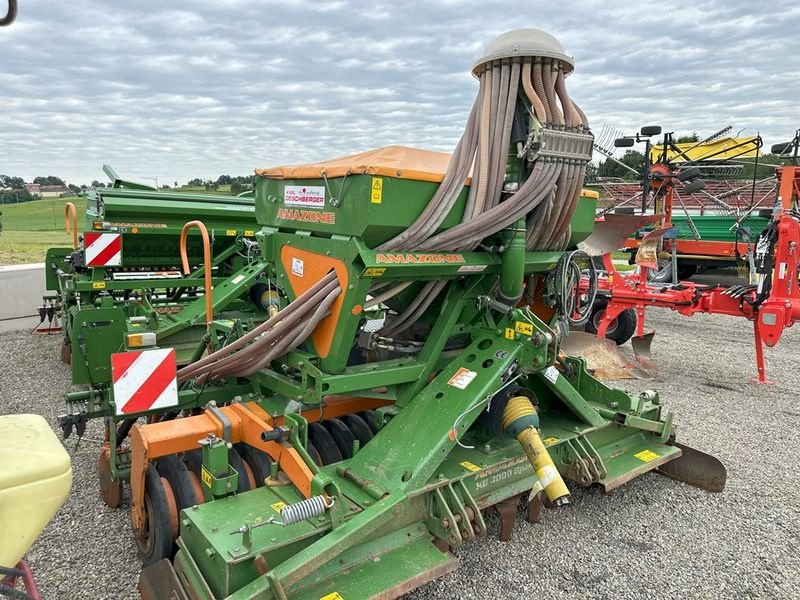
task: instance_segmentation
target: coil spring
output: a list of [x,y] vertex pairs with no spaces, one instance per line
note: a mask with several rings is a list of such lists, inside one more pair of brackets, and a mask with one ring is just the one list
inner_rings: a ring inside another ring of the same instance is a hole
[[283,525],[289,525],[303,521],[308,520],[324,515],[325,511],[333,505],[333,498],[327,501],[325,497],[320,495],[312,497],[294,504],[285,506],[281,509],[280,514]]

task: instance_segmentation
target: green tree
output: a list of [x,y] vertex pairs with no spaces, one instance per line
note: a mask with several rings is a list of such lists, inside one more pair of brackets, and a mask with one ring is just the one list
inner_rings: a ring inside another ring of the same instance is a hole
[[679,144],[684,143],[696,143],[700,141],[699,134],[695,131],[691,133],[692,134],[677,137],[676,142]]
[[[597,177],[618,177],[633,181],[642,175],[638,176],[615,161],[610,159],[607,159],[599,165],[597,172]],[[634,169],[636,173],[641,174],[644,164],[644,153],[634,150],[627,150],[623,156],[617,160]]]
[[65,185],[65,183],[60,177],[50,175],[45,177],[43,176],[35,177],[32,182],[45,186],[61,185]]

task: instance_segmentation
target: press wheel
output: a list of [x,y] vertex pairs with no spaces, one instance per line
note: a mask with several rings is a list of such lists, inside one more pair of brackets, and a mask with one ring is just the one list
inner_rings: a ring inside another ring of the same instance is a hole
[[349,415],[344,415],[341,420],[359,441],[362,449],[374,436],[374,435],[368,424],[364,420],[363,418],[355,414],[351,414]]
[[260,487],[264,485],[264,480],[270,477],[272,459],[267,453],[251,446],[245,443],[240,443],[235,446],[245,465],[249,467],[254,478],[256,487]]
[[318,452],[320,458],[323,465],[333,464],[342,460],[342,454],[334,439],[325,427],[318,423],[310,423],[308,430],[308,436],[310,442]]
[[156,468],[160,476],[167,480],[175,496],[177,507],[180,510],[203,503],[204,497],[202,490],[198,490],[195,486],[192,478],[193,474],[189,472],[185,464],[175,455],[163,457],[159,459]]
[[143,508],[143,523],[140,531],[135,532],[136,541],[140,556],[144,566],[148,566],[171,556],[173,540],[173,529],[177,533],[177,509],[172,491],[166,479],[160,477],[155,467],[149,463],[145,477],[145,488]]
[[340,419],[336,418],[324,420],[323,424],[333,438],[340,451],[343,458],[346,459],[352,458],[353,454],[353,446],[355,439],[354,435]]

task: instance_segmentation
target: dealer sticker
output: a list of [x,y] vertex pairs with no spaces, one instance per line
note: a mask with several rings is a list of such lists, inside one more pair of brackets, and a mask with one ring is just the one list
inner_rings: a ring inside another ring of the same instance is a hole
[[555,366],[550,365],[544,372],[545,377],[552,383],[555,384],[559,376],[559,371],[555,367]]
[[466,389],[475,378],[477,376],[477,372],[461,367],[451,378],[448,382],[448,385],[455,387],[462,390]]
[[285,186],[284,191],[284,204],[288,206],[298,206],[306,208],[324,208],[325,204],[325,186]]

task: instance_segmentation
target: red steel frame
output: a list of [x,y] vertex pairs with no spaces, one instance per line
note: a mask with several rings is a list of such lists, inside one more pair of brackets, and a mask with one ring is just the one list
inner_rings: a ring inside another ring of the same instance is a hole
[[[771,291],[769,297],[756,309],[742,298],[735,298],[725,293],[729,288],[722,286],[710,286],[683,281],[678,285],[652,284],[647,281],[647,273],[650,268],[657,268],[655,261],[637,260],[640,266],[639,272],[631,275],[622,275],[615,269],[610,253],[603,256],[604,266],[608,274],[598,280],[598,296],[607,298],[608,302],[598,327],[598,336],[604,337],[609,325],[626,309],[635,309],[637,313],[637,335],[644,335],[646,307],[668,308],[686,316],[698,313],[720,314],[747,318],[753,322],[758,377],[752,381],[759,383],[770,383],[766,378],[762,343],[772,347],[778,342],[784,329],[800,319],[800,290],[798,283],[800,264],[800,223],[788,213],[800,200],[800,167],[785,166],[778,169],[780,180],[778,196],[783,211],[775,218],[778,222],[778,240],[775,244]],[[757,292],[751,291],[748,299],[754,300]]]

